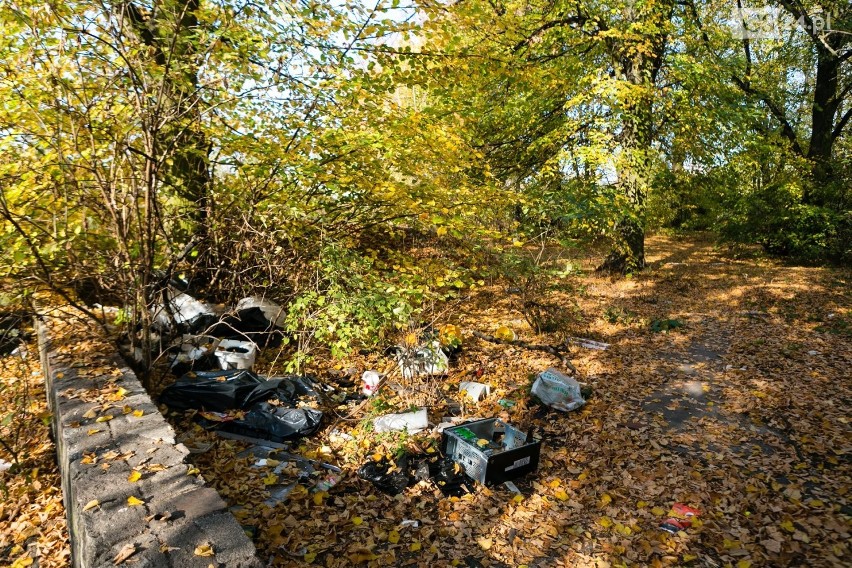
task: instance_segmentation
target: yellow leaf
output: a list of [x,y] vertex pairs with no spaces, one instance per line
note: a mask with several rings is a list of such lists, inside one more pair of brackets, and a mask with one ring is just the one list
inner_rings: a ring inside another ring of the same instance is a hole
[[278,476],[273,473],[269,474],[263,478],[263,481],[264,485],[273,485],[277,483],[278,481]]
[[130,392],[125,389],[126,388],[120,387],[116,393],[116,396],[120,399],[124,398],[124,397]]
[[90,436],[102,431],[101,429],[89,429],[86,434]]
[[447,228],[442,226],[436,228],[436,234],[439,236],[443,236],[447,234]]
[[128,505],[132,506],[136,506],[141,505],[145,503],[145,501],[139,499],[134,496],[130,496],[127,500]]
[[113,415],[102,415],[104,416],[99,416],[95,421],[95,422],[100,423],[106,422],[111,420],[113,419]]
[[318,506],[323,504],[323,500],[326,493],[321,491],[313,494],[313,503]]
[[657,516],[662,516],[666,514],[666,510],[661,507],[653,507],[651,510],[652,513]]
[[737,562],[737,568],[750,568],[752,564],[751,560],[744,559]]
[[137,409],[132,412],[132,415],[135,417],[141,417],[144,415],[144,411],[141,409]]
[[377,462],[379,462],[382,460],[383,456],[383,454],[379,452],[377,452],[372,455],[372,459]]
[[316,552],[308,552],[306,553],[305,553],[303,558],[305,562],[310,563],[311,563],[315,560],[316,556]]
[[523,495],[517,494],[511,499],[516,503],[521,503],[523,500]]
[[637,508],[641,509],[647,507],[649,503],[645,501],[638,501],[637,504]]
[[682,558],[684,563],[690,562],[698,558],[698,556],[696,555],[688,554],[684,554]]
[[359,526],[363,523],[363,519],[359,516],[356,516],[351,519],[354,526]]
[[204,544],[195,548],[194,553],[196,556],[207,557],[213,556],[214,552],[212,546],[209,544]]
[[561,480],[557,479],[554,479],[548,484],[550,488],[556,489],[557,488],[561,485]]
[[124,405],[122,409],[122,413],[126,415],[131,413],[133,412],[133,408],[129,405]]
[[97,414],[96,410],[97,409],[93,408],[84,413],[82,417],[85,419],[90,419],[94,418]]
[[601,496],[600,503],[600,507],[604,507],[608,505],[612,502],[612,498],[609,494],[605,493]]
[[90,500],[82,509],[83,512],[87,511],[91,509],[99,506],[99,501],[97,500]]
[[394,544],[398,543],[400,538],[400,534],[395,530],[391,530],[388,534],[387,540],[392,544]]
[[791,520],[786,520],[782,522],[781,522],[779,526],[781,528],[787,532],[792,533],[796,530]]
[[555,497],[561,501],[567,501],[569,498],[568,494],[563,490],[559,490],[554,493]]
[[421,550],[422,545],[419,541],[415,541],[410,545],[409,550],[412,552],[416,552],[420,550]]
[[60,379],[64,378],[64,374],[63,372],[59,372],[54,375],[56,379]]
[[605,516],[600,518],[597,522],[604,528],[608,528],[612,526],[613,525],[613,521],[609,518]]
[[133,470],[129,476],[128,479],[129,482],[134,483],[140,480],[142,476],[141,472],[137,471],[138,470]]

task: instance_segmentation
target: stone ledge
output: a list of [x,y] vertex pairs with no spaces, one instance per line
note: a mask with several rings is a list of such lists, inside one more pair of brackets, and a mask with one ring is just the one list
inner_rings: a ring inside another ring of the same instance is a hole
[[[74,568],[113,566],[113,558],[127,545],[135,545],[136,551],[127,563],[135,568],[151,567],[204,568],[211,566],[234,568],[260,568],[254,546],[216,491],[206,486],[200,476],[188,475],[188,449],[176,443],[174,433],[133,373],[95,327],[68,308],[36,321],[41,361],[47,383],[47,394],[61,475]],[[76,332],[81,337],[92,337],[97,353],[89,353],[98,364],[86,365],[76,357],[88,355],[82,347],[87,342],[71,340]],[[123,398],[110,402],[112,408],[102,409],[103,399],[119,387],[126,391]],[[197,546],[212,545],[215,556],[201,557],[193,554]],[[114,415],[111,420],[98,423],[87,411]],[[127,478],[133,469],[143,472],[143,478],[133,484]],[[141,417],[121,412],[124,405],[144,412]],[[130,495],[142,500],[144,505],[130,506],[126,501]],[[57,330],[58,323],[71,321],[71,329]],[[99,505],[83,512],[90,501],[97,501]]]

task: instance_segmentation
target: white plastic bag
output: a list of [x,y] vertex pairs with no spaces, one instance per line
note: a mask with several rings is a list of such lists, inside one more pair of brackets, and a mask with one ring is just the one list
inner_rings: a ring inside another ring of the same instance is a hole
[[582,398],[580,384],[574,379],[561,373],[555,369],[551,368],[540,373],[533,385],[531,393],[536,396],[546,405],[561,411],[568,412],[583,406],[586,401]]
[[363,394],[369,397],[374,395],[379,384],[383,377],[378,371],[368,370],[362,374],[362,383],[363,381],[362,390]]

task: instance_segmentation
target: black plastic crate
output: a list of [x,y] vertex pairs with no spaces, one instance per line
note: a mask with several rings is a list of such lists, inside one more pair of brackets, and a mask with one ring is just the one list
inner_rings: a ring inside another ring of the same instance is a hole
[[483,484],[492,485],[516,479],[535,471],[538,467],[541,450],[541,441],[528,441],[525,433],[496,418],[468,422],[443,430],[442,446],[443,452],[464,469],[467,476]]

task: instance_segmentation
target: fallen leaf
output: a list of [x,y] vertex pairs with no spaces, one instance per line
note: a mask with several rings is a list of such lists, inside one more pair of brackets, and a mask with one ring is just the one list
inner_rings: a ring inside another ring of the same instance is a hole
[[98,417],[95,421],[97,423],[101,423],[109,421],[113,419],[113,415],[103,415]]
[[359,516],[356,516],[351,519],[353,525],[358,526],[359,526],[363,523],[363,519]]
[[132,483],[134,483],[140,480],[142,476],[141,472],[138,471],[134,469],[128,477],[128,481]]
[[145,503],[145,501],[139,499],[134,496],[130,496],[127,500],[128,505],[132,506],[136,506],[141,505]]
[[212,546],[208,543],[197,546],[194,551],[194,555],[202,557],[209,557],[215,555]]
[[400,538],[400,534],[395,530],[391,530],[388,534],[387,540],[392,544],[395,544],[399,542]]
[[422,546],[420,542],[419,541],[415,541],[410,545],[409,549],[411,552],[415,552],[420,551]]
[[136,551],[136,545],[133,543],[129,543],[124,545],[120,551],[116,555],[113,560],[114,564],[117,565],[122,564],[126,560],[132,556]]
[[487,551],[491,549],[493,545],[493,542],[491,538],[487,538],[484,537],[477,539],[477,543],[482,549]]
[[86,503],[82,509],[83,512],[87,511],[91,509],[99,506],[99,501],[97,500],[92,500],[87,503]]
[[139,409],[132,411],[132,415],[135,417],[142,417],[144,414],[144,410],[140,409]]

